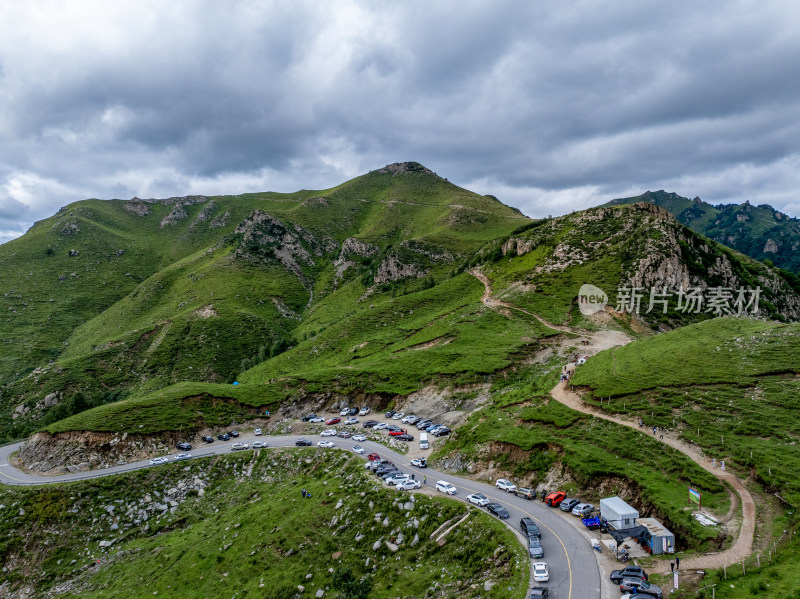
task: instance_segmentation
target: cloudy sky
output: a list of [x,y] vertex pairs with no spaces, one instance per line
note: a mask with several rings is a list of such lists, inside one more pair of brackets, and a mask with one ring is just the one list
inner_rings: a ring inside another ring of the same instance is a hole
[[379,0],[320,2],[108,0],[38,1],[0,0],[0,241],[11,239],[67,203],[86,198],[127,198],[329,187],[390,162],[416,160],[464,187],[495,195],[531,216],[559,214],[650,189],[664,189],[708,201],[768,203],[800,217],[800,3],[792,1],[693,1],[392,2]]

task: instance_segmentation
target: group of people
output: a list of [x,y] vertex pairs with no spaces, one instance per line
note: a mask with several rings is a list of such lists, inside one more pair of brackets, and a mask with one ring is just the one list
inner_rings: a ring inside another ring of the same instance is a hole
[[[723,472],[726,470],[725,460],[721,460],[719,463],[720,466]],[[718,462],[714,457],[714,459],[712,459],[712,464],[713,468],[717,468]]]
[[[654,437],[658,434],[660,439],[664,440],[664,427],[653,426],[652,429]],[[641,430],[644,426],[643,420],[640,416],[639,421],[639,427]]]

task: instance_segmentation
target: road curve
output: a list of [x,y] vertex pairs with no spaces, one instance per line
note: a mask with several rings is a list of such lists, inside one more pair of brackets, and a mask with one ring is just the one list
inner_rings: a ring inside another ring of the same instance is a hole
[[[597,559],[585,535],[569,522],[564,515],[538,501],[529,501],[500,490],[493,486],[448,474],[430,468],[418,469],[410,465],[410,459],[378,443],[368,441],[357,443],[349,439],[331,438],[338,449],[350,450],[359,443],[369,452],[375,452],[398,465],[404,471],[415,474],[416,478],[433,488],[437,480],[445,480],[456,486],[458,493],[453,498],[465,501],[466,496],[472,493],[481,493],[505,506],[511,517],[503,522],[519,536],[519,520],[525,516],[533,518],[542,530],[542,543],[550,572],[550,580],[547,584],[552,599],[601,599],[601,582]],[[38,485],[59,484],[108,476],[157,466],[153,466],[146,460],[100,470],[51,476],[34,475],[20,471],[9,462],[10,455],[18,450],[21,442],[0,447],[0,483],[8,485]],[[244,434],[234,441],[251,443],[256,440],[264,441],[271,447],[294,447],[297,439],[306,438],[315,443],[322,438],[318,435],[264,436],[257,438],[250,434]],[[231,452],[232,441],[215,443],[195,448],[192,452],[193,459]]]

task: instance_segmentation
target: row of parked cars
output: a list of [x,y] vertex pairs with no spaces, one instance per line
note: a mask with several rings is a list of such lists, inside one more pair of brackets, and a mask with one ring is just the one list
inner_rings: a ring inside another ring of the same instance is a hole
[[368,455],[368,461],[365,467],[382,479],[387,486],[393,486],[399,490],[410,490],[419,489],[422,484],[415,475],[402,472],[398,467],[389,460],[383,459],[376,453]]
[[545,498],[545,503],[552,507],[558,507],[563,511],[570,513],[578,517],[585,518],[590,517],[595,510],[594,504],[582,502],[579,499],[567,497],[565,492],[560,491],[549,493]]

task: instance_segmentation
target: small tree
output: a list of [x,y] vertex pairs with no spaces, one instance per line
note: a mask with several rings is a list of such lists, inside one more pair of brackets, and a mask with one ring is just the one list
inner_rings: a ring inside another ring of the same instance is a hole
[[337,599],[369,599],[373,583],[372,579],[366,578],[357,580],[349,569],[345,567],[341,567],[334,570],[332,585],[334,589],[338,591]]

